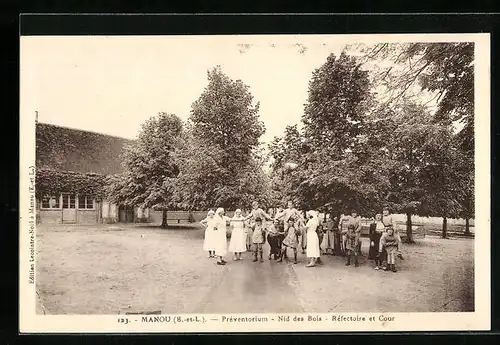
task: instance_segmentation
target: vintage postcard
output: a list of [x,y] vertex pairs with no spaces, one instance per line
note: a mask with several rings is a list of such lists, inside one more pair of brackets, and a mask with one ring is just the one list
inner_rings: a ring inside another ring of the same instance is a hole
[[473,34],[126,36],[21,36],[20,43],[20,329],[22,333],[247,332],[465,331],[490,330],[490,35]]

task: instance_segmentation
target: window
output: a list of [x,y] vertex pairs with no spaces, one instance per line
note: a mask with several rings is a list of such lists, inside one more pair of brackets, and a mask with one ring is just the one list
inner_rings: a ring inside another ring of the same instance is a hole
[[45,209],[56,209],[60,208],[60,202],[59,197],[51,196],[46,196],[42,198],[42,208]]
[[94,207],[93,197],[89,196],[78,196],[78,208],[81,209],[93,209]]
[[72,194],[63,194],[63,208],[68,209],[74,209],[76,206],[76,195]]

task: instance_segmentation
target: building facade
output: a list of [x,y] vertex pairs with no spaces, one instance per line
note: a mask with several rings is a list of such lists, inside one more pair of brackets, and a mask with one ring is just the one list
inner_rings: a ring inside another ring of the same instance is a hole
[[[61,180],[62,186],[71,184],[74,179],[81,176],[91,179],[104,179],[105,176],[120,173],[123,169],[121,159],[125,146],[133,141],[127,139],[96,133],[41,123],[36,124],[36,163],[37,171],[45,171],[49,176],[48,181],[52,175]],[[128,207],[112,203],[91,193],[78,193],[62,190],[57,193],[45,193],[37,198],[37,221],[42,224],[91,224],[125,222],[150,222],[150,210],[136,207]],[[41,187],[37,184],[37,188]]]

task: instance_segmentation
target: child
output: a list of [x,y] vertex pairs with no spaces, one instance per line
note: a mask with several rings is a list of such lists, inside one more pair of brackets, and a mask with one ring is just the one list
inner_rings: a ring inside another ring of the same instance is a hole
[[[349,220],[348,224],[352,225],[354,226],[354,230],[355,232],[360,234],[362,226],[361,219],[361,218],[357,211],[356,210],[352,210],[350,219]],[[358,246],[357,251],[358,254],[361,254],[361,242],[360,239],[357,243]]]
[[305,231],[301,231],[300,224],[298,223],[305,223],[301,214],[294,206],[292,201],[288,201],[287,204],[287,209],[283,212],[285,212],[284,221],[285,224],[288,223],[289,218],[294,218],[296,223],[295,222],[295,226],[299,229],[300,233],[299,234],[301,241],[302,253],[305,254],[305,251],[307,243],[306,233]]
[[324,233],[324,229],[322,224],[320,223],[319,223],[316,229],[317,236],[319,241],[319,250],[321,256],[322,254],[323,256],[324,252],[321,245],[323,241]]
[[252,241],[253,233],[251,225],[248,222],[244,221],[245,224],[244,229],[246,236],[246,248],[247,252],[253,251],[252,250]]
[[289,248],[293,249],[294,257],[294,264],[297,264],[297,258],[298,236],[300,231],[294,217],[289,217],[284,230],[286,236],[283,241],[282,245],[281,254],[278,262],[282,262],[283,258],[287,258],[287,249]]
[[334,255],[339,256],[343,256],[344,254],[343,248],[342,231],[342,222],[339,218],[335,216],[333,220],[334,222],[333,230],[334,232]]
[[349,223],[346,235],[346,243],[347,261],[346,266],[349,266],[351,262],[351,257],[354,256],[355,267],[359,267],[358,258],[358,254],[360,238],[360,234],[359,230],[356,230],[355,225]]
[[395,265],[395,255],[399,252],[400,244],[400,240],[398,236],[394,234],[394,230],[392,227],[387,229],[387,232],[383,233],[380,239],[379,249],[379,253],[382,253],[382,250],[385,249],[387,256],[387,265],[383,270],[392,270],[392,272],[397,272]]
[[280,236],[282,233],[279,225],[279,221],[278,220],[274,220],[273,224],[269,227],[269,231],[267,236],[267,240],[270,246],[270,251],[268,259],[271,260],[271,259],[274,254],[274,260],[278,259],[281,253],[281,245]]
[[347,256],[346,244],[347,242],[347,233],[348,229],[347,225],[343,225],[349,221],[347,220],[349,220],[347,216],[341,215],[341,217],[338,228],[340,233],[341,239],[341,251],[343,256]]
[[321,225],[323,225],[324,235],[321,244],[321,248],[327,256],[329,254],[334,254],[334,222],[329,216],[326,221]]
[[303,218],[301,214],[294,206],[292,201],[288,201],[286,210],[284,210],[284,216],[283,221],[284,219],[285,223],[289,221],[288,220],[289,218],[293,218],[297,221]]
[[[394,234],[398,239],[399,243],[401,243],[401,238],[399,233],[400,232],[395,229],[393,216],[390,212],[389,208],[384,206],[383,210],[382,219],[382,223],[383,223],[385,227],[385,232],[389,229],[393,229],[394,230]],[[399,251],[397,255],[400,259],[404,260],[403,256],[402,255]],[[387,253],[386,254],[384,250],[383,252],[383,259],[386,259]],[[388,267],[384,267],[385,271]]]
[[215,235],[213,229],[215,225],[215,222],[214,217],[215,213],[212,209],[208,213],[206,218],[199,222],[205,227],[205,236],[204,240],[203,249],[204,251],[208,251],[208,258],[212,258],[216,257],[215,252],[215,245],[214,241],[215,241],[214,237]]
[[[285,218],[286,214],[284,209],[282,205],[280,205],[277,207],[277,211],[274,217],[274,220],[277,220],[280,231],[282,233],[284,232],[284,228]],[[280,239],[283,240],[283,238],[281,235]]]
[[272,220],[272,218],[264,211],[260,208],[259,207],[259,203],[255,200],[252,204],[252,209],[250,213],[245,217],[245,221],[252,219],[255,223],[257,218],[262,219],[268,220]]
[[259,255],[260,259],[259,257],[260,262],[263,262],[263,245],[265,237],[265,229],[262,224],[262,219],[260,218],[255,218],[255,223],[253,226],[253,231],[252,240],[254,247],[254,257],[253,262],[257,262],[258,261],[257,256]]
[[369,232],[370,240],[369,259],[374,260],[375,262],[375,270],[379,270],[382,264],[382,258],[383,253],[379,253],[379,249],[380,239],[382,235],[385,231],[385,227],[381,220],[381,214],[376,214],[375,218],[370,225],[370,234]]
[[285,212],[282,205],[280,205],[277,207],[277,211],[274,218],[276,220],[283,221],[285,216]]

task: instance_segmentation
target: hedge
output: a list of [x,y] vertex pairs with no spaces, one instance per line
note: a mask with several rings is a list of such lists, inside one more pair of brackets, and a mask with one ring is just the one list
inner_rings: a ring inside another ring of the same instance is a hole
[[46,124],[38,123],[36,127],[36,165],[38,168],[59,170],[60,171],[71,171],[84,173],[91,172],[105,175],[119,173],[123,170],[121,157],[127,144],[133,143],[132,140],[125,139],[97,133],[62,127]]
[[92,196],[98,200],[100,200],[104,197],[105,175],[103,175],[92,173],[83,173],[67,171],[60,171],[48,169],[38,169],[36,172],[36,195],[38,199],[44,196],[56,196],[64,192]]

